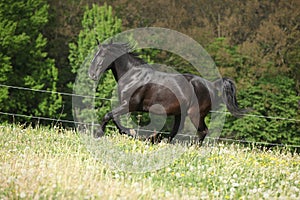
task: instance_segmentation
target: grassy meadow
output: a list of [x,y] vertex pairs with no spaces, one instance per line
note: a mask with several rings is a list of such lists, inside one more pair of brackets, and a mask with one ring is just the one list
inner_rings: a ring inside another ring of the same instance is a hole
[[[201,154],[206,147],[198,147],[194,146],[186,147],[184,152],[174,159],[171,163],[156,170],[141,172],[132,172],[111,167],[114,165],[121,165],[117,162],[107,162],[109,158],[118,160],[114,152],[102,150],[98,151],[91,150],[90,143],[76,132],[57,128],[26,128],[14,125],[0,126],[0,199],[300,199],[300,155],[286,150],[263,150],[255,147],[247,148],[238,144],[228,145],[221,143],[207,150],[205,155]],[[124,153],[119,156],[121,162],[126,162],[126,156],[154,154],[161,156],[161,160],[166,159],[166,155],[163,155],[164,149],[170,150],[178,148],[178,145],[164,144],[153,145],[116,134],[94,142],[97,146],[114,145]],[[143,164],[151,166],[155,164],[150,161]]]

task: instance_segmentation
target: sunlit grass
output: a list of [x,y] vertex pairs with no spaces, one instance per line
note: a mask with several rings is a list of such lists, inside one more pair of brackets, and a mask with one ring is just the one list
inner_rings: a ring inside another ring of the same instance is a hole
[[[95,154],[85,139],[73,131],[62,130],[58,128],[23,128],[19,126],[1,126],[0,131],[0,199],[16,199],[20,198],[29,199],[51,198],[60,199],[256,199],[300,199],[300,156],[284,150],[262,150],[255,148],[247,148],[237,145],[228,145],[220,144],[212,148],[210,152],[204,156],[199,152],[204,149],[194,146],[189,147],[169,164],[158,170],[154,170],[143,173],[132,173],[120,170],[115,170],[103,159],[110,154],[102,150]],[[104,145],[104,141],[114,145],[120,150],[124,152],[124,158],[131,153],[143,154],[147,155],[157,151],[162,159],[166,158],[162,150],[176,148],[176,145],[163,144],[153,145],[116,134],[99,141],[94,141],[96,145]],[[149,166],[156,164],[148,162]]]

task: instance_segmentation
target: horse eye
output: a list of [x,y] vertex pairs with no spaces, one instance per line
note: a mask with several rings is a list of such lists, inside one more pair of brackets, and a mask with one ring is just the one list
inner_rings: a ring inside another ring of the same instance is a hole
[[100,63],[102,59],[100,56],[98,57],[97,58],[97,63]]

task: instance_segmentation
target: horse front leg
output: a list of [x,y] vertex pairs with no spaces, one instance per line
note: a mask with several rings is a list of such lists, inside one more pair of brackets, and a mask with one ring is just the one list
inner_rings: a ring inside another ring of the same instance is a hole
[[95,136],[96,137],[98,138],[99,137],[105,136],[104,135],[105,128],[107,124],[113,117],[113,116],[112,112],[107,112],[109,113],[106,113],[104,117],[102,119],[100,125],[100,129],[96,131]]
[[127,101],[123,101],[125,102],[121,105],[117,107],[110,112],[106,113],[101,122],[100,128],[98,132],[96,133],[96,137],[100,137],[104,135],[104,132],[107,124],[111,119],[121,134],[125,134],[128,135],[133,136],[133,134],[131,134],[130,129],[128,129],[122,126],[119,121],[119,116],[128,113],[128,105]]
[[120,121],[119,117],[115,118],[112,119],[114,124],[115,124],[120,134],[123,134],[134,137],[136,136],[136,133],[134,129],[128,128],[123,126],[120,122]]

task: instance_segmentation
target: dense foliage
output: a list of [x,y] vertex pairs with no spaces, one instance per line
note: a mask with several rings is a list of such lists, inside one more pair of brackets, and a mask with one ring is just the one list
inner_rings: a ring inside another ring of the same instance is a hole
[[243,139],[253,141],[267,142],[289,144],[293,144],[297,145],[300,144],[299,123],[295,121],[299,115],[297,113],[299,98],[294,90],[290,89],[295,87],[295,83],[293,79],[279,75],[275,77],[267,77],[261,78],[256,82],[254,84],[243,90],[239,93],[240,105],[246,107],[251,107],[253,111],[249,113],[249,115],[242,118],[236,119],[229,115],[227,117],[227,121],[223,130],[224,136],[239,139]]
[[[55,92],[57,87],[58,72],[54,63],[54,59],[50,59],[46,51],[47,43],[47,39],[43,36],[42,31],[48,21],[48,5],[46,1],[42,0],[32,1],[12,0],[0,1],[0,61],[0,83],[5,85],[25,87],[35,89],[52,91]],[[60,116],[61,103],[61,96],[55,93],[40,93],[29,91],[22,91],[11,88],[0,87],[0,111],[27,115],[51,117],[54,118]],[[0,116],[0,119],[7,120],[7,116]],[[25,121],[22,118],[17,121]]]
[[[92,58],[97,49],[97,39],[100,43],[121,31],[121,20],[117,18],[112,15],[112,7],[105,5],[101,7],[94,5],[90,8],[86,7],[82,21],[82,30],[80,31],[77,43],[70,43],[70,53],[69,58],[72,69],[72,72],[76,74],[77,82],[87,82],[88,85],[82,83],[77,85],[74,89],[75,93],[82,95],[93,95],[89,89],[89,85],[93,85],[94,81],[90,80],[87,75],[87,71],[89,66],[85,66],[85,60],[89,59],[92,55]],[[97,91],[95,95],[96,98],[95,105],[98,108],[97,117],[101,119],[111,108],[111,101],[105,100],[112,98],[116,83],[114,79],[111,70],[102,76],[98,83]],[[85,118],[91,118],[88,117],[90,110],[88,105],[93,105],[92,99],[86,98],[83,103],[87,105],[76,113],[76,117]],[[86,122],[86,120],[82,120]]]
[[[299,63],[300,45],[300,2],[291,0],[285,1],[235,1],[185,0],[181,1],[167,0],[159,0],[154,2],[143,0],[116,0],[110,1],[110,6],[104,4],[104,0],[71,0],[67,1],[53,0],[22,1],[0,0],[0,84],[55,91],[70,92],[74,81],[79,69],[87,55],[96,48],[96,37],[101,41],[123,30],[139,27],[156,26],[173,29],[186,34],[198,41],[210,54],[214,60],[222,75],[233,78],[236,82],[238,89],[238,99],[241,106],[253,108],[252,115],[287,118],[293,120],[279,119],[274,119],[252,116],[248,116],[238,119],[228,116],[223,132],[223,136],[249,140],[275,142],[293,144],[299,144],[300,132],[299,124],[300,114],[299,94],[300,90],[300,67]],[[60,116],[60,112],[67,116],[67,120],[72,120],[71,99],[65,96],[61,99],[61,95],[18,90],[0,86],[0,111],[30,115],[51,117]],[[154,53],[150,51],[143,51],[144,55],[155,63],[163,63],[174,67],[177,71],[195,73],[194,69],[189,67],[188,63],[177,56],[167,52]],[[112,75],[108,73],[100,81],[97,96],[104,98],[111,98],[114,85]],[[108,110],[111,103],[106,101],[99,101],[97,105],[101,116]],[[1,115],[1,120],[7,119],[5,115]],[[105,87],[100,86],[105,83]]]

